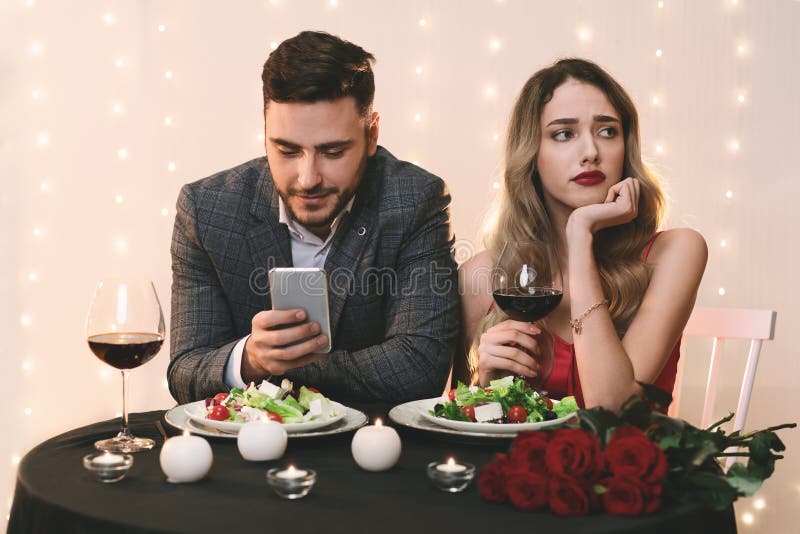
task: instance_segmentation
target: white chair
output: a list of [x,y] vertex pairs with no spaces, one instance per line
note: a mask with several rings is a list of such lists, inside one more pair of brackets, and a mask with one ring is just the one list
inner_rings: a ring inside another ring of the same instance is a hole
[[[732,431],[741,431],[744,426],[755,377],[759,357],[763,341],[773,339],[777,312],[771,310],[722,308],[695,308],[692,313],[684,330],[684,337],[709,337],[714,339],[709,367],[700,428],[706,428],[711,424],[716,396],[717,377],[725,339],[747,339],[751,340]],[[673,394],[674,400],[669,410],[669,415],[675,417],[678,411],[681,380],[684,354],[681,359]],[[729,457],[725,466],[729,466],[734,462],[734,457]]]

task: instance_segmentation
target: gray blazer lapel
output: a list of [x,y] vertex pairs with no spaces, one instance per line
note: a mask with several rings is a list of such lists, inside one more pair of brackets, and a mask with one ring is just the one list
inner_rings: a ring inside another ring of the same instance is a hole
[[335,342],[338,323],[351,288],[359,286],[360,281],[355,278],[364,248],[369,240],[377,217],[376,207],[379,182],[373,175],[372,165],[368,165],[365,175],[358,190],[353,209],[338,228],[325,263],[325,270],[328,275],[329,291],[329,310],[332,338]]
[[255,266],[268,270],[274,267],[292,267],[292,259],[290,237],[286,226],[278,222],[278,194],[271,179],[266,162],[264,172],[258,182],[250,211],[251,215],[261,222],[248,231],[248,240]]

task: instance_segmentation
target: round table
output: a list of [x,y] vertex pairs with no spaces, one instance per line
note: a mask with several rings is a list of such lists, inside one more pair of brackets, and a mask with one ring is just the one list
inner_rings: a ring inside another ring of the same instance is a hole
[[[547,513],[522,513],[510,506],[485,503],[480,497],[475,481],[464,493],[450,494],[437,490],[428,481],[425,471],[427,463],[452,456],[480,467],[491,461],[494,453],[507,449],[509,442],[497,441],[463,443],[435,433],[398,427],[404,448],[399,463],[387,473],[364,472],[355,465],[350,452],[351,433],[317,438],[291,439],[283,459],[271,462],[247,462],[240,457],[234,440],[209,438],[214,454],[213,466],[205,480],[191,484],[169,484],[160,470],[158,456],[163,439],[154,425],[164,414],[160,411],[131,415],[131,426],[134,434],[156,439],[156,449],[135,454],[134,464],[124,480],[111,484],[99,484],[82,466],[82,457],[93,450],[93,441],[116,434],[120,420],[109,420],[73,430],[43,442],[27,454],[19,465],[16,489],[8,527],[8,533],[204,532],[219,533],[252,531],[348,533],[471,532],[506,532],[611,533],[634,532],[681,534],[697,532],[737,532],[733,511],[713,512],[689,506],[665,506],[655,515],[635,519],[602,515],[563,519]],[[271,467],[292,464],[317,470],[318,480],[308,497],[294,501],[281,500],[266,484],[265,472]],[[386,416],[387,406],[356,405],[369,416]],[[179,433],[165,424],[169,432]]]

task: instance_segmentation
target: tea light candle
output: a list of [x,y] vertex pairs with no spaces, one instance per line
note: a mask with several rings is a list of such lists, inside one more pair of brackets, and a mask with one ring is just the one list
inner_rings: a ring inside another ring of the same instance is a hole
[[123,478],[132,465],[133,461],[133,457],[128,454],[120,454],[105,452],[101,453],[94,453],[86,455],[83,459],[83,463],[85,468],[93,473],[100,482],[108,483],[117,482]]
[[96,465],[100,465],[104,466],[115,465],[123,463],[125,459],[123,455],[108,452],[104,452],[102,455],[96,456],[92,459],[92,463]]
[[447,461],[447,463],[441,463],[436,466],[436,470],[447,473],[459,473],[463,472],[467,469],[465,465],[455,463],[455,459],[451,457]]
[[194,436],[185,431],[182,436],[177,436],[169,439],[163,444],[160,454],[160,461],[161,469],[167,477],[167,482],[176,483],[194,482],[203,478],[209,471],[213,461],[213,455],[211,447],[206,440],[198,436]]
[[401,454],[401,440],[394,428],[383,426],[381,419],[376,419],[374,425],[366,426],[359,429],[354,436],[351,445],[351,449],[354,460],[362,469],[375,472],[388,470],[396,464]]
[[287,469],[279,471],[275,474],[278,478],[285,479],[295,479],[304,477],[308,474],[306,470],[300,469],[296,469],[293,465],[289,465]]

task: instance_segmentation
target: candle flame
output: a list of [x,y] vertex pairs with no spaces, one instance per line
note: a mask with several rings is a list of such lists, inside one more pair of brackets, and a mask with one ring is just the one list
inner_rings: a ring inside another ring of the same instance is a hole
[[374,425],[378,427],[382,426],[382,420],[380,418],[376,418],[375,421]]
[[191,435],[189,431],[188,430],[184,430],[183,435],[184,436],[189,436]]
[[455,461],[453,457],[451,457],[447,460],[447,464],[453,466],[451,465],[455,465]]
[[294,475],[296,470],[294,466],[290,464],[287,469],[288,474],[290,475]]

